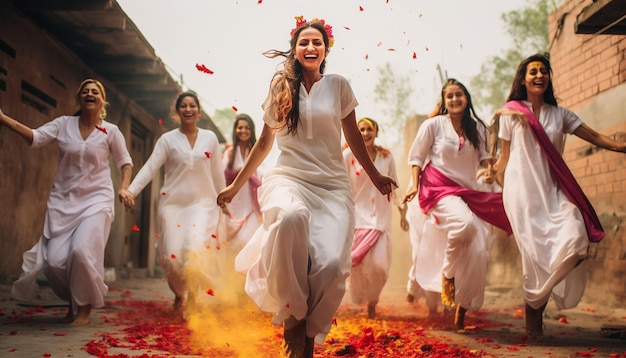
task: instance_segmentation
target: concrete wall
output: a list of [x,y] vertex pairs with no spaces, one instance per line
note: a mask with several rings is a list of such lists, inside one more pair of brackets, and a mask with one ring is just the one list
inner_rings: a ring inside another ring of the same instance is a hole
[[[152,118],[141,108],[118,91],[113,84],[102,78],[64,46],[29,20],[12,11],[0,10],[0,106],[6,114],[33,128],[37,127],[60,115],[74,114],[78,108],[74,96],[78,85],[86,78],[97,78],[103,82],[107,91],[107,99],[109,103],[107,120],[118,125],[129,142],[133,120],[150,131],[150,148],[162,129],[158,127],[156,119]],[[37,150],[30,148],[23,139],[4,127],[0,127],[0,279],[9,281],[19,276],[22,259],[22,254],[37,242],[42,230],[47,199],[57,164],[58,154],[55,144]],[[124,264],[120,260],[125,243],[128,239],[132,223],[124,222],[124,208],[116,203],[116,216],[107,248],[105,266],[118,266]],[[117,189],[120,179],[119,170],[112,165],[113,179]]]

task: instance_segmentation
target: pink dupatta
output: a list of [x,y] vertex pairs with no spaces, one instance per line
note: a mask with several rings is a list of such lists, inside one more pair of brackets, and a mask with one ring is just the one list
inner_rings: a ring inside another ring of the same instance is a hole
[[433,166],[429,164],[424,168],[420,177],[419,200],[420,206],[425,214],[432,209],[440,199],[450,195],[460,196],[467,203],[471,211],[483,220],[503,230],[511,236],[512,230],[504,209],[502,198],[502,193],[485,192],[466,188],[460,185],[447,177]]
[[605,234],[595,211],[563,159],[548,137],[543,127],[530,109],[520,101],[510,101],[503,107],[521,112],[525,115],[532,133],[547,159],[553,175],[561,189],[569,200],[578,207],[583,217],[587,229],[588,237],[591,242],[599,242],[604,238]]

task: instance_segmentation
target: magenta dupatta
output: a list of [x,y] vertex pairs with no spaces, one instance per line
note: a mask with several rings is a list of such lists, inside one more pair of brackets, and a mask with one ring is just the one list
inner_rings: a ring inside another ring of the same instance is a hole
[[471,211],[483,220],[503,230],[511,236],[512,230],[504,209],[502,198],[502,193],[485,192],[466,188],[460,185],[447,177],[433,166],[429,164],[423,170],[420,177],[419,200],[420,207],[426,213],[432,209],[440,199],[450,195],[460,196],[467,203]]
[[599,242],[604,238],[605,234],[595,211],[560,154],[550,140],[541,124],[530,109],[520,101],[510,101],[503,107],[522,112],[526,117],[532,133],[547,159],[551,169],[551,171],[559,186],[569,200],[578,207],[583,217],[590,242]]

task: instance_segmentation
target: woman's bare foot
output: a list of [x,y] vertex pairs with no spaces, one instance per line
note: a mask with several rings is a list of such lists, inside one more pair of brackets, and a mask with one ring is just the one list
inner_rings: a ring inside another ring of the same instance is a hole
[[74,316],[72,307],[71,304],[68,308],[67,314],[66,315],[61,321],[62,323],[69,324],[73,322],[74,320]]
[[459,305],[457,305],[454,321],[455,327],[458,333],[465,333],[465,331],[464,326],[465,328],[464,322],[465,314],[467,310]]
[[368,314],[368,318],[372,319],[376,317],[376,303],[372,303],[370,302],[367,307]]
[[407,293],[406,297],[407,301],[407,302],[412,303],[414,302],[415,298],[411,293]]
[[173,304],[173,308],[174,312],[178,313],[182,312],[183,304],[183,298],[178,296],[176,296]]
[[292,317],[285,322],[283,348],[285,357],[292,358],[301,358],[305,357],[306,335],[306,320],[297,321]]
[[305,344],[304,357],[307,358],[313,358],[314,354],[314,345],[315,345],[314,341],[314,337],[310,337],[306,336],[305,339]]
[[75,316],[73,321],[69,324],[75,326],[81,326],[90,324],[89,318],[91,310],[91,306],[90,304],[82,306],[79,306],[77,315]]
[[534,309],[528,304],[525,305],[526,325],[526,331],[529,337],[540,342],[543,338],[543,312],[546,306],[546,303],[538,309]]

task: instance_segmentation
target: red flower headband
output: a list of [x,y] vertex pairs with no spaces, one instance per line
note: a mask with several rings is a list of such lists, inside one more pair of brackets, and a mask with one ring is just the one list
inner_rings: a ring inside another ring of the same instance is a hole
[[[329,48],[333,46],[334,42],[334,37],[332,31],[332,26],[326,23],[324,19],[313,18],[310,22],[317,22],[321,24],[324,28],[328,36],[329,42],[328,47],[329,45]],[[290,36],[293,36],[296,30],[302,25],[308,22],[307,21],[302,15],[298,16],[295,16],[296,24],[295,28],[291,29]]]

